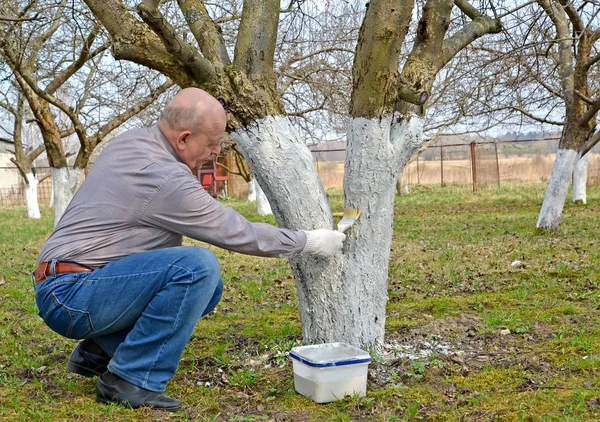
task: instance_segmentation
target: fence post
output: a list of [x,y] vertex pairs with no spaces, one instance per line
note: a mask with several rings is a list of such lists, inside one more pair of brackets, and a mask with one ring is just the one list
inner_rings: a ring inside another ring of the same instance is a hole
[[444,187],[443,161],[443,147],[441,144],[440,146],[441,172],[441,186]]
[[471,160],[472,174],[473,192],[477,192],[477,176],[476,155],[476,146],[475,142],[471,142],[470,146]]

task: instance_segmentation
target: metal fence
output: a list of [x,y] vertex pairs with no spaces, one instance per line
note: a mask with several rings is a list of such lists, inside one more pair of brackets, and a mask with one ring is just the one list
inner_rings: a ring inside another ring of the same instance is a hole
[[[502,182],[537,181],[547,180],[550,176],[556,153],[558,149],[559,138],[546,138],[498,142],[480,142],[432,145],[416,156],[405,168],[404,179],[409,184],[438,184],[442,186],[455,185],[471,185],[474,191],[491,186],[499,186]],[[342,153],[343,149],[313,151],[321,178],[325,187],[341,187],[343,183],[343,154],[337,156],[338,161],[323,160],[327,153]],[[600,185],[600,144],[591,151],[588,169],[588,185]]]
[[[5,206],[24,205],[26,202],[24,185],[16,167],[0,167],[0,172],[2,175],[3,180],[0,180],[0,206]],[[41,181],[38,185],[38,200],[40,204],[49,203],[51,198],[52,188],[52,183],[50,175],[50,167],[39,167],[35,169],[36,178]]]

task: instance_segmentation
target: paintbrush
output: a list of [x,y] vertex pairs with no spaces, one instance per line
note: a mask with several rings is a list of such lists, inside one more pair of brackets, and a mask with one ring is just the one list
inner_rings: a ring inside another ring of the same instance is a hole
[[348,208],[344,210],[342,218],[337,225],[337,230],[343,233],[353,225],[361,215],[361,210],[353,208]]

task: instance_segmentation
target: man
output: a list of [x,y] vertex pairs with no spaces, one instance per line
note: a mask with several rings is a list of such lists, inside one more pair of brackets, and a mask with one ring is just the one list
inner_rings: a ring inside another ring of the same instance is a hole
[[183,235],[240,253],[274,257],[291,257],[301,253],[313,254],[326,258],[340,252],[345,235],[331,230],[293,231],[262,223],[250,223],[234,210],[223,206],[206,192],[194,175],[204,162],[218,155],[226,124],[226,112],[216,99],[200,89],[188,88],[180,91],[162,112],[158,124],[150,128],[130,130],[119,136],[104,149],[42,249],[34,273],[36,300],[41,316],[49,327],[65,337],[83,339],[72,353],[67,368],[71,372],[90,377],[99,375],[96,395],[99,402],[117,402],[136,408],[142,406],[175,411],[182,406],[179,401],[164,394],[167,382],[173,377],[182,353],[199,318],[212,311],[220,300],[223,288],[218,261],[208,249],[197,247],[181,247]]

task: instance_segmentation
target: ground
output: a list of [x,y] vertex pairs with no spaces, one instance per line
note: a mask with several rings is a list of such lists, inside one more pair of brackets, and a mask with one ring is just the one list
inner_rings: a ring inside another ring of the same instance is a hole
[[[415,187],[412,195],[396,199],[393,247],[391,253],[385,346],[371,352],[366,398],[353,397],[320,406],[294,392],[289,349],[302,343],[295,285],[286,260],[248,257],[213,248],[220,260],[226,288],[217,310],[199,323],[167,392],[185,402],[182,412],[174,414],[149,410],[132,410],[99,404],[94,401],[95,380],[66,373],[65,366],[75,341],[62,338],[50,331],[37,316],[29,273],[41,244],[51,229],[51,211],[44,208],[42,221],[25,220],[25,208],[0,208],[0,251],[5,263],[0,268],[0,412],[0,420],[92,421],[216,420],[235,421],[408,420],[457,421],[520,420],[543,421],[600,421],[600,247],[600,187],[588,190],[588,206],[567,205],[558,232],[536,232],[534,228],[544,192],[544,184],[516,184],[474,193],[465,188]],[[273,222],[272,217],[259,217],[245,201],[225,201],[253,220]],[[329,191],[332,206],[336,212],[342,205],[339,191]]]

